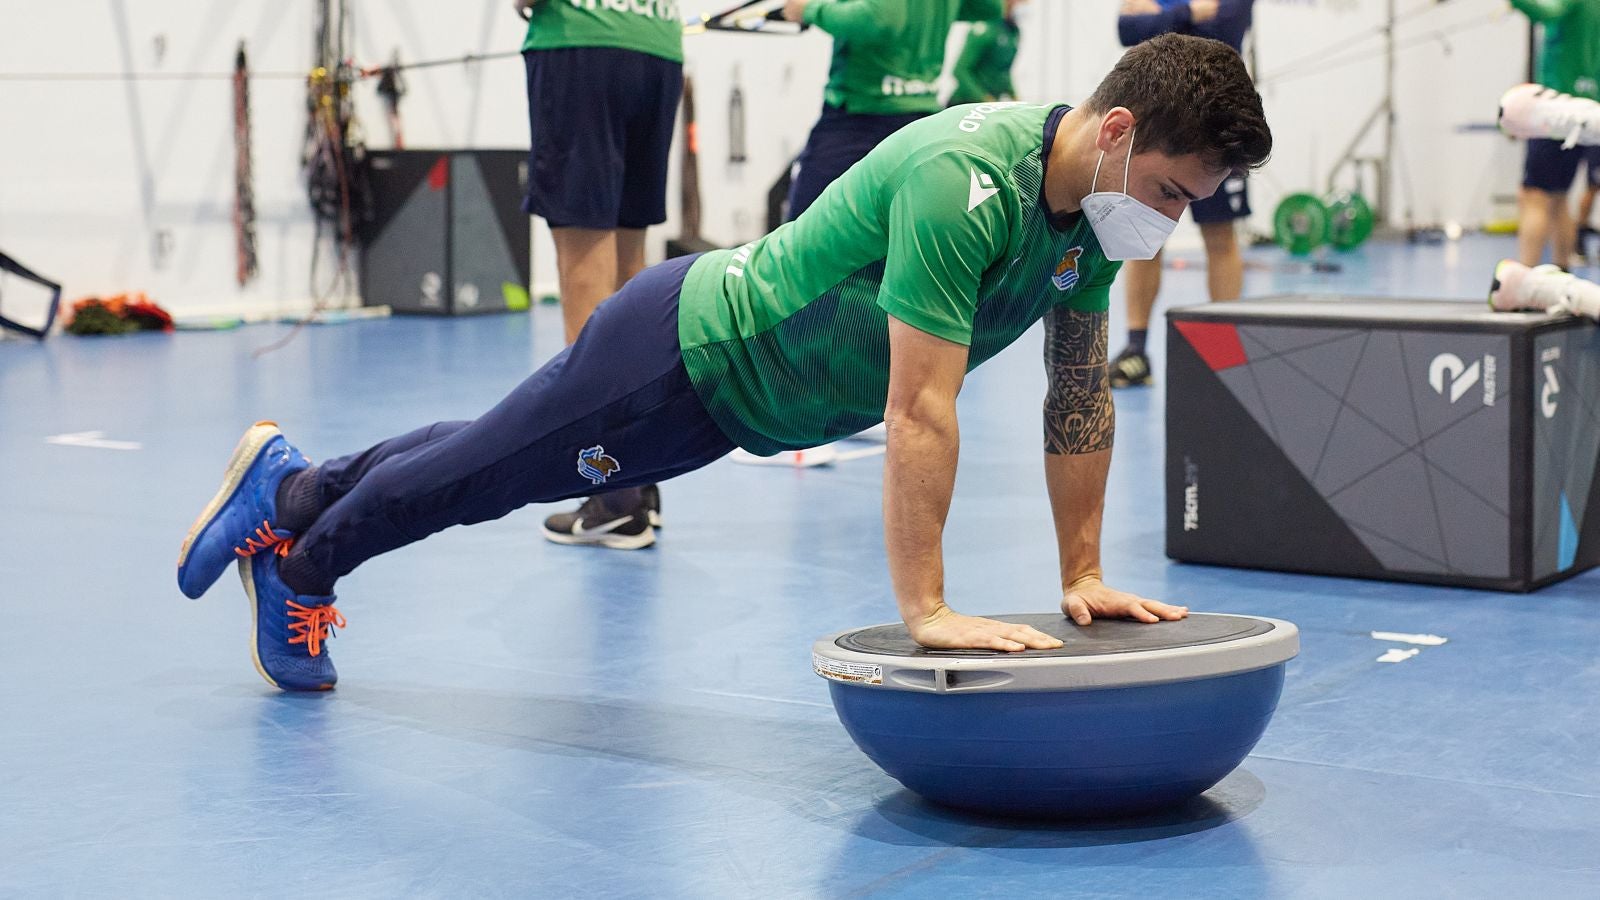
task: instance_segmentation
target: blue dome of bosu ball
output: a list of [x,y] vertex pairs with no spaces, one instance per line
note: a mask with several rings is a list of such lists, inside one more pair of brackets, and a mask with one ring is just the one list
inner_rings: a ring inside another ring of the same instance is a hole
[[1059,614],[996,616],[1005,621],[1030,625],[1065,641],[1062,649],[1015,652],[930,650],[916,645],[903,625],[876,626],[830,635],[813,645],[814,669],[825,678],[839,719],[862,752],[911,791],[939,804],[990,814],[1047,818],[1075,818],[1131,815],[1174,806],[1209,789],[1236,768],[1259,740],[1277,707],[1287,662],[1298,653],[1298,629],[1286,620],[1196,613],[1174,622],[1098,621],[1080,628]]

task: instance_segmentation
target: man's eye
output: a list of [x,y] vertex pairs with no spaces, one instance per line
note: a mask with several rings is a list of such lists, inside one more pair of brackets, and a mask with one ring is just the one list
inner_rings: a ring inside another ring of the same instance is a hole
[[1164,200],[1171,201],[1178,199],[1178,195],[1168,188],[1163,186],[1161,189],[1161,194]]

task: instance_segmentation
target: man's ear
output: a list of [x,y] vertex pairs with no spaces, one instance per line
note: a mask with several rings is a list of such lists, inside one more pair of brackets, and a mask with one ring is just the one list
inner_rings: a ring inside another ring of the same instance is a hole
[[1118,106],[1103,114],[1096,136],[1096,146],[1099,151],[1110,153],[1121,145],[1123,140],[1129,137],[1136,123],[1134,116],[1127,108]]

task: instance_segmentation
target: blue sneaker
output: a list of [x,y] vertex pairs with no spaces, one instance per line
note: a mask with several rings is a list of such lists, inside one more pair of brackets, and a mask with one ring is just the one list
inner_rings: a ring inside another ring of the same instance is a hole
[[252,608],[252,658],[259,673],[271,684],[286,691],[319,691],[334,688],[338,673],[322,642],[333,636],[330,630],[345,627],[345,619],[333,605],[334,596],[299,596],[279,578],[279,555],[270,553],[239,559],[239,573]]
[[310,467],[309,459],[287,442],[274,422],[258,422],[245,432],[228,463],[222,485],[188,532],[178,559],[178,584],[185,596],[198,599],[219,579],[230,563],[268,549],[283,553],[291,533],[275,527],[277,489],[285,476]]

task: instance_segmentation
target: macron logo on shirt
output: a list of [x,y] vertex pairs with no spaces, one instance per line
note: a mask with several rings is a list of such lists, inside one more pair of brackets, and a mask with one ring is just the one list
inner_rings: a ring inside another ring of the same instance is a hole
[[999,188],[993,186],[993,181],[990,175],[984,173],[980,174],[975,169],[971,171],[971,178],[967,211],[970,212],[987,200],[999,192]]

